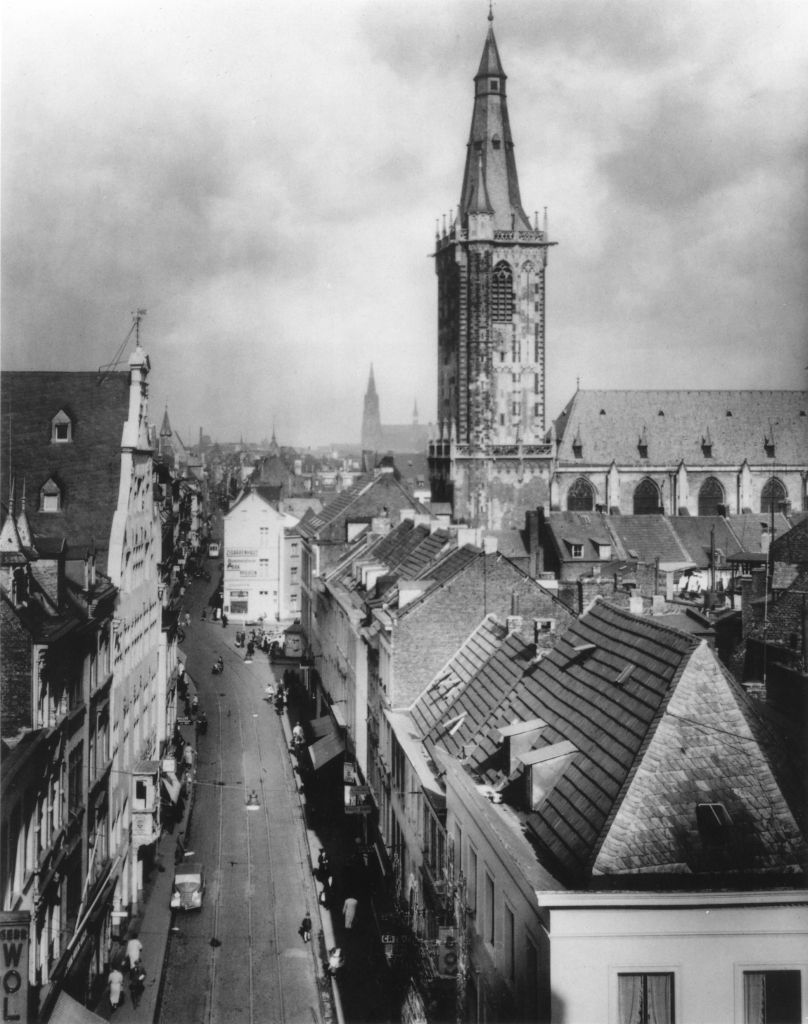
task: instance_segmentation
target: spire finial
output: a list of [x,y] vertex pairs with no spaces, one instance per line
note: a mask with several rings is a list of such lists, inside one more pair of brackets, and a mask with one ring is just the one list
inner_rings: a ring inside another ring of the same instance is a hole
[[488,21],[492,23],[494,19],[492,7],[493,5],[493,0],[489,0],[489,6]]

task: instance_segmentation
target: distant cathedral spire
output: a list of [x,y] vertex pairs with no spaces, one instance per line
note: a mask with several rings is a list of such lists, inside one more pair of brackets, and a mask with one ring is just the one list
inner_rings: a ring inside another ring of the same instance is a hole
[[362,449],[366,451],[379,451],[383,445],[383,434],[380,415],[379,400],[375,385],[373,364],[371,364],[367,388],[364,399],[364,405],[361,436]]

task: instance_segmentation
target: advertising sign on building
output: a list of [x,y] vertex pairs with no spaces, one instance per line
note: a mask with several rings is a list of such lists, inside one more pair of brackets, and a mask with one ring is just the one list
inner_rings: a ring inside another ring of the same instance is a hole
[[2,1011],[1,1022],[24,1021],[28,1019],[29,977],[28,959],[29,953],[30,917],[27,912],[0,912],[0,956]]
[[366,786],[345,786],[345,814],[359,814],[366,815],[371,813],[372,807],[372,799],[370,787]]
[[456,977],[458,966],[457,944],[455,931],[454,927],[439,927],[438,946],[438,974],[442,977]]

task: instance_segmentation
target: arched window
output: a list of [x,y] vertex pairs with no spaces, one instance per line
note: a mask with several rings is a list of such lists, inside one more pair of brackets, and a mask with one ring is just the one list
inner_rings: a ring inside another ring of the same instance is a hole
[[513,297],[513,277],[511,267],[505,262],[499,262],[494,269],[492,277],[491,300],[492,320],[496,322],[511,322],[513,315],[514,304]]
[[634,492],[633,503],[633,515],[658,514],[661,510],[661,497],[659,487],[649,478],[645,478],[639,484]]
[[594,510],[595,498],[595,493],[592,485],[585,477],[579,477],[573,483],[569,489],[567,495],[567,511],[586,512]]
[[725,504],[724,489],[721,484],[716,478],[711,476],[704,481],[699,491],[698,500],[698,516],[712,516],[718,514],[718,506]]
[[780,505],[787,500],[787,492],[785,487],[779,479],[772,477],[767,481],[762,490],[760,511],[763,513],[768,513],[780,511]]

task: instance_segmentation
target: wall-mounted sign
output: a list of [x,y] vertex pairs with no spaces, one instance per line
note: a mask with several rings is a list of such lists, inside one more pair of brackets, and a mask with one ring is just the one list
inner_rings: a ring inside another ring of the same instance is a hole
[[28,967],[29,949],[30,917],[28,913],[14,912],[0,912],[0,983],[2,987],[2,1021],[21,1021],[28,1020],[29,971]]
[[372,809],[372,800],[371,791],[369,786],[345,786],[345,814],[358,814],[367,815],[371,813]]

